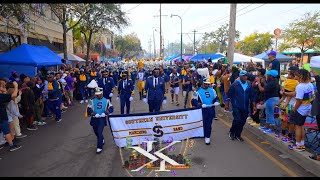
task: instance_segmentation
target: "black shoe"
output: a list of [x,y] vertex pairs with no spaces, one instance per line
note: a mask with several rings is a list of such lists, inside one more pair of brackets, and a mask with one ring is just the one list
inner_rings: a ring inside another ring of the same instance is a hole
[[33,125],[28,127],[27,126],[27,130],[34,131],[39,129],[35,126]]
[[15,144],[20,142],[20,140],[16,138],[11,141]]
[[236,137],[238,141],[243,142],[245,140],[241,137]]
[[8,151],[12,152],[21,148],[23,146],[16,145],[12,145],[11,147],[10,145],[10,150]]
[[216,118],[215,116],[214,120],[218,120],[217,116]]
[[5,145],[3,144],[1,145],[0,146],[0,150],[4,148]]
[[230,132],[229,131],[229,136],[230,140],[235,140],[235,139],[234,135]]

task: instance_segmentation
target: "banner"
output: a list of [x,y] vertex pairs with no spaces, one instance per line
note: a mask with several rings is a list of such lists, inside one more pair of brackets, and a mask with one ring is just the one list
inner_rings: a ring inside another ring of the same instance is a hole
[[121,115],[113,115],[109,116],[109,123],[115,143],[119,147],[124,147],[128,145],[128,139],[130,139],[130,145],[134,146],[140,144],[144,141],[151,141],[158,137],[162,141],[170,140],[177,141],[195,137],[204,137],[203,127],[202,110],[201,108],[197,109],[186,109],[169,111],[165,111],[157,113],[145,113],[141,114]]

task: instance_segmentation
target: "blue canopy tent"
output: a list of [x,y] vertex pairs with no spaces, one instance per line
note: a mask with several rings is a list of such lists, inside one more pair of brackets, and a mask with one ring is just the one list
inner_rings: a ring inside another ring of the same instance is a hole
[[[276,59],[277,59],[281,62],[279,63],[284,62],[289,62],[295,59],[295,58],[281,54],[282,53],[277,53],[276,55]],[[263,52],[265,53],[262,53],[258,55],[254,56],[254,58],[257,58],[265,60],[266,62],[270,61],[268,58],[268,57],[267,53]]]
[[47,67],[52,66],[62,65],[61,58],[45,46],[35,46],[27,44],[23,44],[12,50],[2,54],[0,54],[0,77],[7,77],[11,76],[11,71],[16,71],[20,74],[25,74],[29,76],[35,76],[37,72],[37,69],[43,66]]
[[172,60],[177,57],[181,55],[180,54],[176,54],[171,56],[170,56],[164,59],[165,60],[169,61]]
[[224,55],[220,54],[198,54],[194,56],[189,59],[191,61],[203,61],[205,59],[207,60],[209,57],[213,60],[221,58],[224,58]]

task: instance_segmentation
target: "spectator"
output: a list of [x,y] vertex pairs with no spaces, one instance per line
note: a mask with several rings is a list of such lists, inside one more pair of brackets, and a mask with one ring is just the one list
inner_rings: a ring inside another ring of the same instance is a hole
[[65,87],[64,88],[64,93],[67,100],[68,107],[69,106],[74,106],[73,101],[73,95],[74,85],[74,81],[72,77],[68,71],[65,72],[67,76],[65,77],[66,83]]
[[32,90],[32,89],[35,85],[34,82],[30,81],[27,82],[27,83],[22,86],[23,91],[22,89],[21,103],[22,113],[27,123],[27,130],[35,130],[39,129],[32,123],[34,123],[35,115],[35,96]]
[[11,95],[7,94],[5,94],[6,92],[6,81],[5,81],[2,79],[0,79],[0,129],[5,137],[6,140],[10,147],[10,152],[14,151],[22,147],[13,143],[10,131],[8,120],[8,116],[7,114],[6,107],[5,103],[9,103],[11,100],[15,100],[16,96],[17,98],[18,90],[18,85],[15,81],[13,82],[14,90],[12,94]]
[[12,71],[12,73],[10,74],[12,74],[9,79],[12,83],[14,81],[18,83],[20,81],[17,71]]
[[35,97],[35,124],[38,125],[43,125],[47,124],[42,120],[42,113],[44,109],[43,95],[42,93],[45,87],[40,78],[36,78],[35,82],[35,86],[32,87],[33,92]]
[[307,117],[311,111],[312,106],[311,103],[314,99],[314,89],[312,84],[310,83],[311,79],[310,73],[306,70],[305,69],[301,69],[299,70],[298,79],[299,83],[296,88],[295,93],[296,91],[296,102],[294,107],[293,108],[293,113],[292,115],[295,126],[295,133],[296,143],[288,146],[290,150],[294,149],[298,151],[303,151],[305,150],[304,141],[305,135],[305,131],[303,126]]
[[260,91],[265,93],[266,115],[266,126],[261,128],[266,133],[274,133],[275,127],[274,112],[274,108],[277,104],[279,100],[280,87],[279,84],[278,79],[277,81],[278,74],[276,70],[271,70],[266,73],[267,77],[267,82],[265,87],[262,87],[261,83],[262,82],[258,83],[258,86]]
[[260,125],[260,116],[259,118],[260,111],[262,111],[261,107],[264,102],[265,96],[263,92],[260,92],[258,85],[260,82],[261,86],[261,87],[265,87],[266,83],[266,79],[265,76],[266,70],[262,68],[263,69],[258,69],[258,75],[252,83],[252,85],[254,93],[254,97],[257,109],[257,111],[253,111],[251,115],[253,122],[253,123],[249,124],[254,126],[256,125]]
[[58,82],[55,79],[54,81],[54,77],[51,73],[48,78],[48,106],[51,111],[55,113],[55,119],[58,123],[59,122],[62,120],[61,117],[61,108],[60,110],[61,102],[61,90],[60,90]]
[[275,78],[279,79],[281,74],[280,69],[280,63],[278,59],[276,59],[276,54],[278,54],[274,51],[272,51],[267,54],[269,59],[272,62],[269,65],[269,69],[272,70],[276,70],[278,74],[279,75]]

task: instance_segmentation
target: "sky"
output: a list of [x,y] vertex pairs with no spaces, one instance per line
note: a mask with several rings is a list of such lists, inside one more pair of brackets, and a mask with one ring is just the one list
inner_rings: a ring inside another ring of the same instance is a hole
[[[217,29],[222,25],[229,22],[230,4],[219,4],[215,3],[209,4],[193,4],[161,4],[161,14],[166,16],[162,16],[161,20],[162,32],[164,40],[164,46],[166,47],[168,43],[176,42],[180,42],[181,22],[177,16],[170,17],[171,14],[178,15],[182,18],[182,32],[191,34],[183,34],[183,43],[193,43],[193,30],[197,30],[195,37],[196,41],[201,39],[202,33],[215,31]],[[278,28],[283,29],[291,22],[302,17],[307,12],[313,12],[320,9],[320,4],[269,4],[260,4],[256,3],[252,4],[246,4],[242,3],[237,5],[236,29],[240,31],[240,40],[255,31],[262,33],[269,32],[273,34],[274,29]],[[156,49],[159,49],[160,41],[159,26],[160,28],[160,18],[155,16],[160,14],[160,4],[158,3],[150,4],[144,3],[136,4],[123,4],[122,9],[127,15],[131,25],[120,31],[116,31],[117,34],[125,35],[135,32],[141,41],[142,48],[148,51],[149,49],[149,41],[151,40],[153,46],[153,29],[157,29],[154,32]]]

